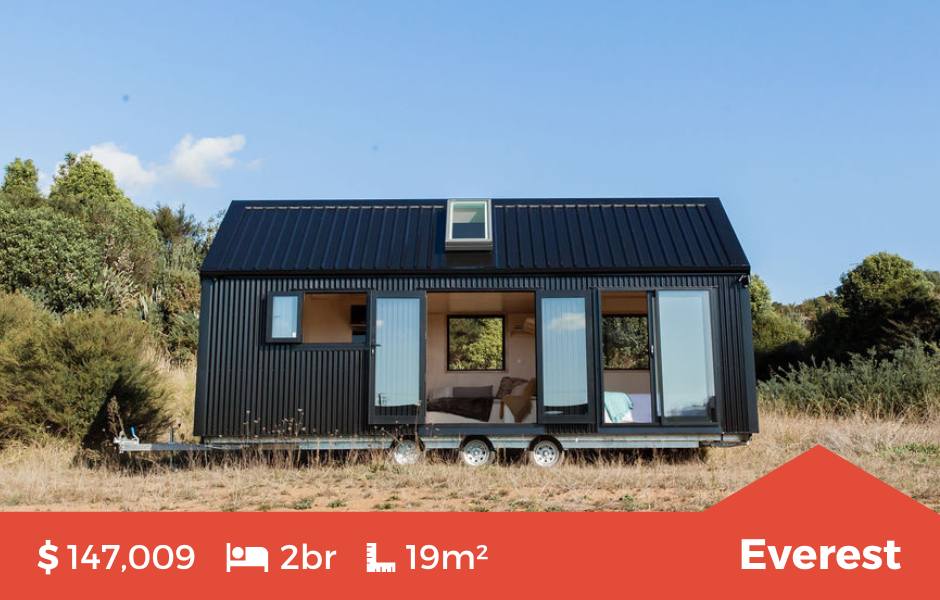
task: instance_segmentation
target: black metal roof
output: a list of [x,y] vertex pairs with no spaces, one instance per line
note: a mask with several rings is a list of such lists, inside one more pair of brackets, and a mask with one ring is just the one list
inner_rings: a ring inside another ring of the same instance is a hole
[[527,273],[563,272],[748,271],[750,266],[718,198],[624,199],[493,199],[493,252],[444,252],[446,200],[327,200],[305,201],[235,201],[229,208],[202,268],[203,275],[246,274],[376,273]]

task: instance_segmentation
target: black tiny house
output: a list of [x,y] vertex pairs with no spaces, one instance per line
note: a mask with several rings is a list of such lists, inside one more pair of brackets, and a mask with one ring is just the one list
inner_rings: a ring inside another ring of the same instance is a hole
[[748,291],[749,264],[718,198],[681,199],[492,199],[232,202],[201,270],[202,299],[194,432],[215,447],[261,444],[316,448],[394,447],[396,460],[413,460],[420,448],[462,448],[461,457],[471,465],[489,461],[494,447],[524,448],[538,465],[554,465],[566,448],[687,447],[744,443],[758,428]]

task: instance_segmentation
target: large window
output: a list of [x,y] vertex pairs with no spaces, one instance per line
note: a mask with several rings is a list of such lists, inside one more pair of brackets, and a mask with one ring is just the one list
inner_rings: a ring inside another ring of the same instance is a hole
[[539,377],[542,381],[543,407],[545,416],[556,420],[573,419],[575,415],[589,415],[589,379],[587,341],[588,337],[587,316],[588,305],[586,297],[544,296],[540,302],[540,317],[539,344],[541,351],[541,360]]
[[661,291],[657,293],[659,324],[660,365],[661,377],[660,395],[664,419],[669,420],[683,420],[694,421],[715,420],[715,388],[710,305],[708,292],[701,290],[684,290],[680,291]]
[[648,321],[646,315],[605,315],[603,317],[603,334],[604,368],[610,370],[649,370],[649,348]]
[[300,334],[301,294],[290,292],[285,293],[274,293],[269,296],[268,303],[267,341],[272,342],[295,342],[300,341]]
[[376,297],[375,304],[374,405],[373,412],[375,416],[415,415],[422,400],[422,378],[424,358],[423,345],[424,334],[423,323],[423,298],[416,297]]
[[452,371],[504,371],[504,320],[502,316],[450,316],[447,323],[448,357],[447,370]]
[[486,250],[492,248],[492,215],[490,200],[486,199],[449,200],[447,207],[446,241],[444,246],[449,250]]

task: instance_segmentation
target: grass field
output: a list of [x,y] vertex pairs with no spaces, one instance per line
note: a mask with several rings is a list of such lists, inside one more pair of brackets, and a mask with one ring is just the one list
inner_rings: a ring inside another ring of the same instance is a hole
[[501,464],[474,470],[435,458],[418,465],[403,467],[389,465],[381,456],[361,456],[358,460],[296,465],[287,457],[272,462],[244,456],[225,464],[158,466],[142,471],[73,466],[74,448],[59,444],[8,448],[0,454],[0,510],[403,510],[516,511],[698,511],[713,504],[819,442],[935,510],[940,510],[940,423],[914,424],[853,418],[831,419],[763,414],[762,431],[748,447],[710,450],[706,458],[677,463],[657,458],[634,460],[623,457],[572,460],[551,471],[521,464]]

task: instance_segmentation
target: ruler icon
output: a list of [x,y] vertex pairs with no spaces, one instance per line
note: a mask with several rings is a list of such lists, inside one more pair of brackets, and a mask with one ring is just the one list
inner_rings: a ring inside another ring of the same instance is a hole
[[394,573],[396,570],[396,562],[378,562],[377,557],[377,544],[374,542],[370,542],[366,544],[366,567],[367,573]]

